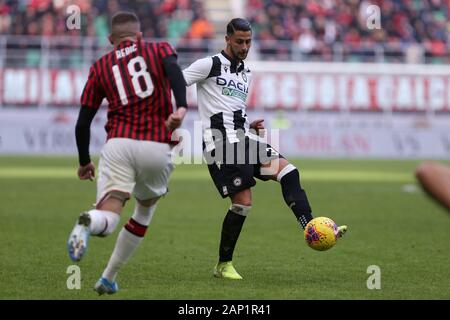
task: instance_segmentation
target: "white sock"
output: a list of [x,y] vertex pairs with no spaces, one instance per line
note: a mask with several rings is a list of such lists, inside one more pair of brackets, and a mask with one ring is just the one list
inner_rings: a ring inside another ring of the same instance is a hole
[[120,220],[120,216],[116,213],[111,211],[93,209],[88,212],[91,219],[91,222],[89,226],[90,231],[92,235],[96,235],[105,236],[111,234],[115,229]]
[[121,267],[126,264],[143,239],[148,226],[153,216],[153,214],[156,208],[156,204],[150,207],[143,207],[136,202],[136,205],[134,213],[132,217],[120,232],[113,252],[107,266],[101,276],[111,282],[114,282],[118,272]]
[[141,205],[136,201],[134,212],[132,216],[132,218],[140,224],[146,226],[150,225],[152,219],[157,206],[157,204],[154,204],[150,207],[146,207]]

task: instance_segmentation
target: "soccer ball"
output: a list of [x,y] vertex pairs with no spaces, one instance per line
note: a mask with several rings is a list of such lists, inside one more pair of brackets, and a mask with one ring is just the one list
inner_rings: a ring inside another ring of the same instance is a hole
[[316,250],[320,251],[324,251],[329,249],[335,245],[336,243],[338,232],[337,226],[335,222],[329,218],[325,217],[316,217],[309,222],[306,227],[304,231],[305,240],[309,247]]

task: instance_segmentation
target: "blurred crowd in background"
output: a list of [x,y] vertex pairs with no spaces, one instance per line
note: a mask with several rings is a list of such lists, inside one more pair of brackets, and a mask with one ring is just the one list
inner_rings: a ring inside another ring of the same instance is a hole
[[[328,61],[377,61],[377,56],[381,51],[384,59],[395,62],[399,61],[420,62],[425,59],[430,63],[440,63],[449,62],[450,42],[450,24],[449,20],[450,0],[249,0],[245,1],[244,10],[246,18],[253,24],[255,49],[263,59],[301,59]],[[135,11],[141,20],[144,36],[148,38],[164,38],[187,50],[186,41],[198,39],[204,40],[197,50],[208,52],[208,39],[215,39],[214,23],[209,20],[204,8],[204,1],[198,0],[0,0],[0,34],[23,35],[63,35],[100,37],[106,43],[111,15],[120,10]],[[68,32],[66,25],[67,14],[65,11],[68,4],[74,4],[80,7],[82,15],[80,30]],[[370,5],[379,5],[381,29],[370,29],[366,26],[371,12],[367,10]]]
[[[70,34],[74,35],[105,37],[109,32],[109,23],[113,14],[120,10],[134,11],[140,19],[144,36],[150,38],[167,38],[172,39],[185,38],[206,39],[214,37],[213,26],[207,20],[204,12],[202,2],[198,0],[79,0],[72,1],[61,0],[0,0],[0,33],[18,35],[43,35],[47,36],[60,35],[66,36]],[[81,29],[77,32],[67,33],[66,20],[67,16],[66,9],[69,4],[77,5],[81,10]]]
[[[377,44],[388,44],[394,47],[409,46],[415,43],[422,43],[433,56],[444,56],[450,43],[449,1],[439,0],[396,0],[392,1],[380,0],[254,0],[247,0],[247,6],[248,17],[254,29],[256,40],[288,40],[297,42],[300,49],[303,53],[320,52],[323,57],[331,54],[331,47],[336,43],[340,43],[345,47],[372,47]],[[378,5],[380,9],[380,29],[369,29],[367,25],[368,19],[374,11],[367,7],[371,5]]]

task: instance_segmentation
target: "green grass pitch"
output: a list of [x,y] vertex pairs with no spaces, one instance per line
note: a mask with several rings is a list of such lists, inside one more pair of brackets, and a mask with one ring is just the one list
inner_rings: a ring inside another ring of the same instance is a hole
[[[433,202],[417,186],[412,172],[418,161],[346,160],[297,160],[292,162],[301,169],[302,183],[308,194],[315,216],[329,216],[339,224],[348,224],[349,232],[335,247],[325,252],[316,252],[307,247],[293,215],[284,203],[279,184],[272,182],[258,182],[253,192],[253,206],[238,243],[234,259],[237,270],[244,276],[244,280],[235,282],[212,278],[212,271],[217,259],[220,228],[230,202],[219,197],[203,165],[181,165],[176,168],[170,183],[170,194],[161,201],[146,237],[136,254],[118,276],[120,292],[100,299],[324,299],[450,299],[450,215]],[[66,240],[79,213],[90,208],[95,199],[95,183],[77,180],[76,176],[77,160],[70,157],[0,157],[0,299],[98,299],[92,288],[109,259],[119,228],[108,238],[91,238],[87,255],[79,265],[81,272],[81,290],[69,290],[66,284],[68,267],[72,264],[66,251]],[[378,265],[381,271],[381,289],[368,290],[367,285],[367,267]],[[122,226],[132,213],[134,203],[129,201],[120,220]]]

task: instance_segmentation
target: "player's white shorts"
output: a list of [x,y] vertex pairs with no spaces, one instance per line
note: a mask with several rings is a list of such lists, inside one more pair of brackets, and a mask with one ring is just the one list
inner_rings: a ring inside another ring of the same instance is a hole
[[174,167],[171,157],[171,146],[165,143],[161,143],[153,141],[142,141],[124,138],[113,138],[108,140],[102,149],[100,157],[97,185],[97,207],[111,191],[119,191],[128,194],[128,199],[131,195],[140,200],[146,200],[161,196],[167,193],[167,189],[169,178]]

